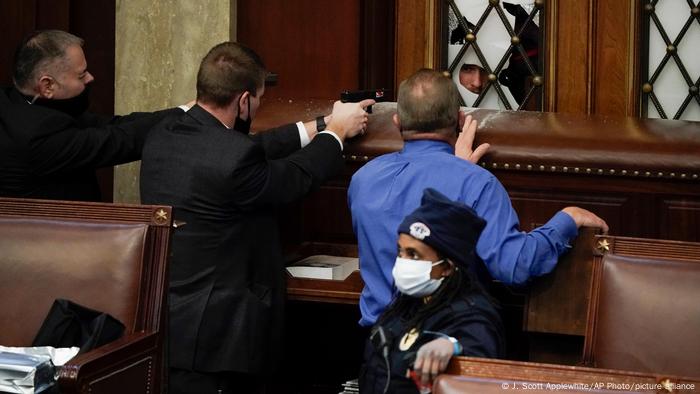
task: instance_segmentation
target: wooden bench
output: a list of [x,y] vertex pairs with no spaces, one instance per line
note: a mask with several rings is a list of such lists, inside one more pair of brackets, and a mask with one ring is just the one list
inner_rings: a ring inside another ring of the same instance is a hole
[[466,357],[455,357],[451,361],[445,374],[438,376],[433,386],[433,394],[474,393],[490,393],[514,391],[525,391],[529,393],[563,392],[568,393],[607,393],[612,392],[671,393],[694,393],[700,390],[700,378],[693,378],[659,374],[537,363]]

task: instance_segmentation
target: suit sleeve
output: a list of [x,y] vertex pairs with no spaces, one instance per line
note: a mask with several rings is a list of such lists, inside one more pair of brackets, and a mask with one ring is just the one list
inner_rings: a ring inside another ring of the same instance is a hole
[[159,122],[169,116],[183,112],[179,108],[151,113],[143,113],[114,118],[110,120],[103,121],[93,115],[76,122],[67,117],[43,119],[45,126],[39,125],[39,130],[54,130],[44,134],[39,132],[30,142],[33,167],[38,174],[58,173],[79,168],[99,168],[139,160],[146,137],[151,128]]
[[309,145],[281,159],[267,160],[261,148],[255,148],[250,150],[239,167],[232,174],[233,186],[237,191],[236,195],[237,203],[241,206],[250,206],[286,203],[297,200],[324,181],[334,175],[342,168],[343,162],[340,148],[336,140],[331,135],[318,135]]
[[251,135],[254,141],[260,145],[265,153],[266,158],[271,160],[285,157],[300,149],[301,145],[298,128],[295,124],[289,124]]

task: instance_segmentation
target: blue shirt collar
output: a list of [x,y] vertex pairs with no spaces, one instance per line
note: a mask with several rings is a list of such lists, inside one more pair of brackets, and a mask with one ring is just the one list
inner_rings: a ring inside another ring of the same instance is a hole
[[404,146],[401,152],[403,154],[419,154],[439,152],[443,152],[448,153],[453,155],[455,151],[453,146],[446,142],[437,140],[419,139],[421,140],[412,140],[404,141]]

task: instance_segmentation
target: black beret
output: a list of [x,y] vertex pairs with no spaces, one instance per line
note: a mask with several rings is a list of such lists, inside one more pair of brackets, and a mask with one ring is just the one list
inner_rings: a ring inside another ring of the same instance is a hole
[[475,260],[475,246],[480,235],[486,224],[485,220],[478,216],[472,208],[460,202],[453,201],[434,189],[426,188],[423,194],[420,206],[405,218],[399,226],[398,232],[407,234],[427,244],[452,261],[466,268]]

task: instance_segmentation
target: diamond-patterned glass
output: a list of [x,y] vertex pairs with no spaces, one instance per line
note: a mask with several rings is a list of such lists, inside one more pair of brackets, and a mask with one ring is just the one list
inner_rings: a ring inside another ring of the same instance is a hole
[[541,16],[545,0],[447,0],[448,33],[447,58],[448,69],[460,92],[463,104],[474,107],[498,109],[518,109],[541,110],[542,106],[543,73]]
[[644,16],[643,34],[646,39],[646,56],[642,58],[644,72],[642,84],[642,116],[654,118],[693,120],[700,120],[700,49],[700,2],[696,0],[645,0],[642,4]]

